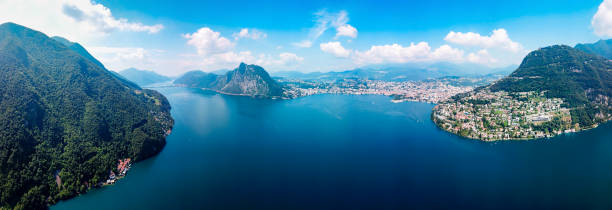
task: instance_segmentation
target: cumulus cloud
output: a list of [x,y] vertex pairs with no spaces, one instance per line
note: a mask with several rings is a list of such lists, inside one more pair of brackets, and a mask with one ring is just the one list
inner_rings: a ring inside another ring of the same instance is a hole
[[280,54],[279,55],[280,60],[283,65],[295,63],[299,63],[303,61],[304,59],[305,58],[295,55],[297,54],[285,52]]
[[236,41],[237,40],[239,39],[246,38],[256,40],[266,38],[267,36],[267,34],[256,29],[252,29],[244,28],[239,31],[240,32],[235,33],[232,35]]
[[104,64],[106,68],[114,70],[121,70],[132,67],[142,68],[155,69],[157,66],[152,57],[157,56],[165,51],[160,50],[139,48],[140,47],[91,47],[87,49],[94,57],[98,59]]
[[348,24],[345,25],[341,26],[340,26],[336,28],[337,33],[336,34],[335,38],[337,38],[341,36],[351,37],[352,38],[356,38],[357,36],[357,29],[352,26]]
[[[182,60],[178,66],[207,70],[230,69],[235,67],[241,62],[260,65],[267,69],[293,69],[305,59],[293,53],[285,52],[281,53],[276,56],[265,54],[255,54],[248,50],[237,52],[233,50],[236,44],[224,37],[218,32],[204,26],[194,33],[182,35],[187,39],[187,44],[195,47],[198,54],[182,55]],[[235,33],[233,37],[244,37],[253,38],[252,34],[254,30],[243,30],[239,33]]]
[[115,31],[128,31],[152,33],[156,33],[163,29],[163,25],[159,24],[149,25],[114,16],[110,9],[99,3],[95,3],[89,0],[22,0],[16,1],[10,0],[0,1],[0,22],[13,22],[34,28],[50,35],[57,35],[65,37],[72,40],[81,42],[109,34]]
[[431,48],[427,42],[420,42],[416,44],[412,43],[411,42],[410,46],[403,46],[398,44],[384,45],[377,45],[371,46],[370,50],[362,51],[356,51],[354,58],[357,63],[364,64],[392,63],[399,63],[414,62],[427,61],[431,60]]
[[[448,45],[443,45],[434,49],[426,42],[420,42],[416,44],[412,43],[408,46],[403,46],[398,44],[384,45],[376,45],[365,51],[353,51],[349,57],[358,65],[390,63],[423,63],[440,62],[463,63],[467,62],[472,63],[489,66],[496,66],[514,64],[514,62],[502,63],[488,52],[485,48],[478,51],[466,54],[464,50],[452,47]],[[514,58],[516,54],[512,54],[510,57]],[[507,58],[506,54],[503,55]]]
[[196,65],[190,65],[205,70],[230,69],[234,68],[241,62],[263,66],[266,70],[289,69],[293,69],[303,62],[304,58],[293,53],[285,52],[281,53],[276,56],[261,54],[256,55],[250,51],[243,51],[239,52],[227,52],[201,57],[199,61]]
[[63,14],[71,18],[77,22],[85,23],[92,26],[99,32],[109,33],[115,30],[145,32],[152,33],[156,33],[163,29],[163,25],[159,24],[153,25],[147,25],[137,22],[131,22],[124,18],[120,18],[118,19],[112,16],[111,10],[100,4],[89,2],[78,2],[70,3],[66,2],[62,4],[62,10]]
[[488,65],[494,64],[498,62],[498,60],[491,56],[487,50],[486,49],[482,49],[476,53],[472,53],[468,54],[467,59],[470,62],[479,64]]
[[591,21],[591,24],[594,30],[594,33],[599,36],[606,37],[612,37],[612,0],[604,0],[599,6],[597,11],[595,15],[593,17]]
[[463,54],[464,56],[464,51],[459,49],[453,48],[451,46],[447,45],[442,45],[431,53],[429,57],[429,59],[433,60],[434,61],[441,61],[458,62],[462,62],[464,61]]
[[329,43],[324,43],[320,44],[320,49],[324,52],[332,54],[337,57],[345,58],[349,57],[349,56],[351,52],[343,47],[340,42],[327,42]]
[[198,54],[203,55],[208,55],[224,53],[229,51],[233,48],[235,44],[228,39],[221,36],[219,32],[216,32],[211,29],[207,27],[204,27],[191,34],[184,34],[183,37],[188,39],[187,44],[194,46],[197,50]]
[[294,46],[299,47],[307,48],[312,46],[312,42],[319,38],[324,32],[331,28],[336,29],[336,33],[335,38],[338,38],[344,36],[352,38],[356,38],[358,33],[356,28],[348,24],[349,19],[347,12],[343,10],[339,12],[335,13],[331,13],[326,10],[322,10],[314,14],[315,16],[314,23],[315,21],[315,26],[312,27],[309,32],[308,39],[302,41],[294,44]]
[[477,33],[471,32],[464,33],[462,32],[456,32],[452,31],[448,33],[444,40],[451,43],[466,46],[472,46],[485,48],[490,49],[501,49],[513,52],[519,52],[523,50],[522,45],[518,43],[511,40],[508,35],[504,28],[494,30],[490,36],[483,36]]

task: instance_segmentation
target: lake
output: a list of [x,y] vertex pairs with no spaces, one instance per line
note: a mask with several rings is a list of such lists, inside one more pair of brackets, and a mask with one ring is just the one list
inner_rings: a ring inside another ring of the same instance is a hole
[[592,130],[549,139],[526,141],[484,142],[462,138],[438,129],[430,119],[432,104],[416,102],[391,103],[389,97],[370,95],[318,95],[289,100],[267,100],[225,95],[194,89],[169,87],[156,89],[170,99],[175,125],[172,133],[167,139],[167,145],[159,155],[133,165],[126,178],[111,186],[93,190],[86,194],[55,205],[52,209],[392,209],[470,208],[477,209],[556,208],[570,208],[575,209],[612,207],[612,127],[609,123]]

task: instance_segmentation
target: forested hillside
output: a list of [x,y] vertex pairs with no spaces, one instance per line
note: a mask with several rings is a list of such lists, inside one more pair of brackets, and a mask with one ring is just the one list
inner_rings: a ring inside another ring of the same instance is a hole
[[609,100],[612,95],[612,62],[602,57],[595,55],[586,53],[568,46],[562,46],[558,45],[539,49],[530,53],[526,57],[518,69],[509,76],[491,86],[491,91],[497,91],[502,90],[510,92],[522,92],[533,91],[544,92],[547,97],[552,98],[560,98],[564,100],[564,106],[572,109],[571,113],[573,122],[578,123],[582,126],[589,126],[600,121],[602,117],[597,118],[596,115],[604,116],[609,113]]
[[[41,33],[13,23],[5,23],[0,26],[0,207],[23,209],[34,209],[45,208],[49,204],[86,192],[89,188],[107,179],[109,172],[115,168],[118,159],[123,158],[144,159],[157,153],[165,146],[165,138],[174,123],[169,112],[170,106],[164,96],[155,91],[141,89],[114,76],[92,57],[85,57],[70,47]],[[61,180],[59,186],[55,177],[56,173]]]
[[192,87],[203,88],[212,90],[227,94],[231,94],[251,96],[255,97],[274,98],[282,97],[284,90],[280,84],[270,77],[270,76],[262,67],[255,65],[249,65],[242,63],[235,69],[228,72],[224,75],[219,75],[197,71],[188,72],[174,81],[174,84]]

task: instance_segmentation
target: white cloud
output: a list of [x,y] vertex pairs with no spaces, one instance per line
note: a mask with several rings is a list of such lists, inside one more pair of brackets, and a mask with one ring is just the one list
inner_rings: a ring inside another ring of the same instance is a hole
[[309,32],[308,39],[293,44],[297,47],[307,48],[311,47],[313,42],[321,36],[326,31],[331,28],[336,28],[336,33],[335,38],[343,36],[351,37],[352,38],[356,38],[358,33],[356,28],[348,24],[349,19],[347,12],[343,10],[337,13],[330,13],[325,10],[321,10],[315,14],[315,26],[312,27]]
[[488,65],[494,64],[498,62],[498,60],[492,57],[486,49],[482,49],[476,53],[472,53],[468,54],[467,59],[470,62],[479,64]]
[[206,55],[219,54],[229,52],[233,48],[235,44],[228,39],[224,37],[220,36],[220,33],[214,31],[207,27],[202,27],[197,32],[190,34],[184,34],[183,37],[188,39],[187,44],[194,46],[197,50],[198,54],[202,55]]
[[150,58],[164,52],[160,50],[148,50],[143,48],[135,47],[91,47],[87,49],[95,58],[99,60],[104,64],[107,69],[117,70],[121,70],[126,69],[132,67],[148,69],[155,69],[158,67],[154,61],[155,59]]
[[306,40],[302,40],[304,41],[292,43],[292,45],[293,45],[300,48],[308,48],[312,46],[312,41]]
[[106,35],[114,31],[132,31],[139,32],[156,33],[163,29],[163,25],[159,24],[149,25],[117,17],[112,14],[110,9],[101,4],[86,0],[2,0],[0,3],[0,22],[13,22],[39,30],[49,35],[57,35],[65,37],[71,40],[81,42]]
[[250,63],[256,60],[255,55],[254,57],[250,51],[242,51],[238,53],[232,52],[228,52],[216,54],[204,57],[202,61],[202,66],[209,69],[214,69],[227,68],[238,64],[242,62]]
[[284,52],[284,53],[279,54],[279,56],[280,60],[283,65],[294,63],[298,63],[303,61],[305,59],[302,57],[300,57],[293,53]]
[[[238,52],[232,51],[236,44],[209,28],[204,27],[194,33],[182,35],[187,39],[187,44],[194,46],[197,50],[197,54],[183,55],[181,61],[178,66],[185,68],[208,70],[228,69],[232,69],[242,62],[250,64],[256,64],[268,69],[290,69],[300,64],[305,59],[293,53],[285,52],[281,53],[277,56],[273,56],[266,54],[260,54],[256,55],[248,50]],[[240,33],[235,33],[233,37],[244,38],[253,38],[254,30],[243,29]],[[258,37],[262,38],[263,34]]]
[[335,28],[337,32],[335,38],[337,38],[341,36],[348,36],[346,37],[356,38],[357,36],[357,29],[352,26],[348,24]]
[[337,57],[348,58],[351,52],[343,47],[340,42],[327,42],[329,43],[324,43],[320,44],[320,49],[325,52],[328,53],[332,54]]
[[606,37],[612,37],[612,0],[604,0],[599,6],[597,11],[593,17],[591,21],[591,24],[594,30],[594,33],[599,36]]
[[466,55],[464,50],[452,47],[448,45],[443,45],[433,50],[427,42],[420,42],[416,44],[412,43],[408,46],[403,46],[398,44],[386,45],[376,45],[365,51],[354,51],[350,57],[356,64],[361,65],[373,64],[392,63],[425,63],[440,62],[463,63],[467,62],[472,63],[489,66],[503,66],[511,64],[515,64],[516,59],[520,59],[522,54],[517,53],[513,54],[503,53],[504,58],[504,62],[502,62],[490,54],[488,50],[484,49]]
[[131,22],[123,18],[118,19],[113,16],[110,10],[101,4],[94,3],[87,1],[76,1],[72,2],[64,2],[62,5],[62,13],[68,16],[77,22],[85,23],[94,27],[98,31],[108,33],[114,30],[156,33],[163,29],[163,25],[159,24],[153,25],[146,25],[136,22]]
[[412,43],[406,47],[398,44],[384,45],[378,45],[372,46],[369,50],[365,51],[356,51],[354,59],[357,63],[364,64],[392,63],[400,63],[413,62],[426,61],[430,60],[431,56],[431,48],[427,42],[420,42],[416,44]]
[[267,37],[267,34],[256,29],[252,29],[244,28],[237,33],[235,33],[232,35],[236,41],[237,40],[243,38],[247,38],[255,40],[262,39]]
[[438,48],[432,52],[429,59],[430,59],[434,61],[442,61],[459,62],[463,62],[464,58],[463,59],[464,51],[459,49],[453,48],[451,46],[447,45],[443,45]]
[[456,32],[452,31],[448,33],[444,40],[451,43],[466,46],[473,46],[485,48],[490,49],[501,49],[517,53],[523,50],[522,45],[518,43],[511,40],[508,35],[504,28],[494,30],[490,36],[483,36],[477,33],[471,32],[464,33],[462,32]]
[[293,69],[303,62],[304,58],[292,53],[285,52],[281,53],[277,56],[273,56],[264,54],[255,55],[250,51],[243,51],[239,52],[227,52],[198,58],[202,60],[195,65],[190,65],[196,68],[207,70],[232,69],[242,62],[249,64],[254,64],[259,65],[268,70],[280,70]]

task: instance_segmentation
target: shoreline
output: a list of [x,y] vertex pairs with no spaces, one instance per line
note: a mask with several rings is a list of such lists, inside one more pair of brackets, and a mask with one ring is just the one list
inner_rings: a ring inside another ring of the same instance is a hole
[[444,128],[440,126],[436,120],[434,120],[433,111],[432,109],[431,121],[432,120],[433,121],[437,128],[448,133],[467,139],[471,140],[475,140],[485,142],[511,141],[525,141],[538,140],[549,139],[557,137],[566,134],[575,134],[590,130],[597,128],[602,124],[603,124],[607,123],[611,121],[611,119],[606,120],[606,121],[601,123],[597,123],[589,127],[569,132],[562,132],[554,135],[541,137],[527,138],[511,138],[489,139],[485,139],[473,138],[468,136],[460,135],[459,133],[453,132]]

